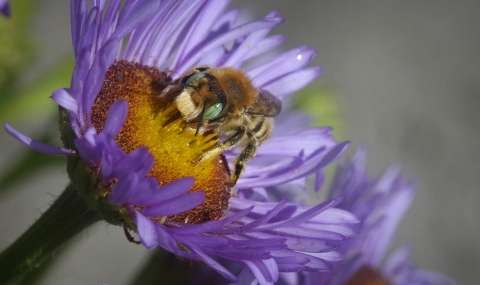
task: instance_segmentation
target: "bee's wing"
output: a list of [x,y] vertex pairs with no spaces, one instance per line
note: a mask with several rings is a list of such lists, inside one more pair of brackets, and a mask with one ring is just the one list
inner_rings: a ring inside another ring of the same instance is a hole
[[273,117],[280,113],[282,107],[282,103],[280,99],[269,92],[265,90],[261,90],[256,101],[251,107],[247,109],[247,114],[262,115],[268,117]]

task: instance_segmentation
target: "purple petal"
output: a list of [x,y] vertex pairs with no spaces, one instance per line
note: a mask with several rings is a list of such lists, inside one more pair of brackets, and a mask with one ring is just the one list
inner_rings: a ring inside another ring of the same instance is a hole
[[250,240],[234,240],[230,241],[230,244],[237,248],[254,248],[263,249],[267,247],[276,247],[285,248],[285,244],[284,244],[287,239],[285,238],[264,238],[266,239]]
[[246,36],[246,38],[242,41],[240,45],[236,47],[234,51],[229,53],[228,59],[222,64],[225,66],[230,66],[238,68],[241,66],[250,52],[255,50],[257,46],[265,37],[268,34],[269,30],[260,30],[260,31],[252,33]]
[[323,259],[329,262],[336,262],[341,261],[344,257],[343,255],[336,251],[327,251],[329,252],[310,253],[305,253],[311,256],[314,256],[318,258]]
[[293,237],[301,237],[316,238],[320,238],[329,240],[334,241],[342,241],[346,240],[346,237],[338,233],[326,231],[296,227],[284,227],[286,228],[271,229],[272,234],[276,234]]
[[302,270],[317,271],[323,272],[330,271],[333,266],[328,262],[322,258],[316,256],[328,256],[328,253],[321,253],[317,254],[313,253],[304,253],[296,251],[287,251],[282,251],[275,253],[275,258],[281,257],[292,258],[308,258],[308,264],[307,262]]
[[350,227],[343,224],[319,224],[315,223],[312,218],[309,222],[302,224],[302,228],[303,227],[311,229],[321,229],[326,231],[335,232],[340,234],[346,237],[354,237],[360,235]]
[[86,141],[78,138],[74,140],[75,146],[77,147],[80,157],[86,162],[90,164],[94,164],[98,162],[95,158],[95,146]]
[[[181,1],[176,7],[164,20],[167,25],[162,26],[161,33],[158,34],[159,37],[154,40],[154,47],[151,52],[152,60],[156,58],[155,62],[159,62],[158,67],[161,69],[172,69],[176,71],[180,74],[182,73],[175,66],[167,65],[168,59],[174,52],[182,38],[180,36],[185,26],[189,23],[188,18],[197,13],[201,3],[200,1]],[[191,65],[187,68],[193,67]]]
[[84,110],[86,110],[87,115],[88,119],[90,116],[91,108],[96,98],[102,87],[106,72],[112,64],[117,56],[120,50],[121,46],[121,39],[111,39],[105,43],[97,52],[95,55],[95,59],[91,67],[85,80],[85,82],[89,83],[85,85],[83,89],[83,99],[82,103]]
[[178,223],[174,224],[175,223],[168,223],[168,225],[178,226],[177,227],[171,229],[172,233],[179,234],[179,235],[200,234],[208,232],[209,233],[214,233],[216,229],[217,230],[221,228],[225,225],[228,224],[223,220],[215,220],[213,221],[209,221],[201,224],[197,224],[193,225],[183,224],[179,225]]
[[178,255],[188,258],[195,258],[195,256],[184,251],[179,249],[178,247],[177,240],[167,231],[168,229],[162,225],[156,224],[155,226],[156,232],[156,236],[158,241],[158,245],[167,250]]
[[131,10],[128,16],[120,19],[119,24],[116,28],[115,32],[112,34],[111,38],[119,38],[119,39],[123,38],[135,28],[143,22],[147,20],[155,13],[159,6],[161,2],[159,1],[145,1],[140,4],[136,6],[132,12]]
[[276,257],[275,260],[276,261],[278,265],[283,264],[290,264],[288,263],[297,264],[304,264],[308,263],[309,259],[307,257],[299,256],[290,256],[286,257]]
[[[186,243],[193,243],[204,248],[222,248],[229,247],[230,245],[230,241],[222,237],[218,237],[209,235],[210,236],[204,235],[190,235],[192,236],[188,236],[188,242]],[[182,240],[181,236],[179,242],[182,242],[183,238]]]
[[304,87],[309,84],[321,74],[321,70],[320,66],[315,68],[302,69],[284,76],[272,82],[260,87],[269,91],[276,96],[282,99],[287,95],[292,93]]
[[114,175],[119,176],[124,175],[130,172],[136,172],[139,177],[143,177],[149,173],[152,168],[154,164],[154,158],[150,153],[147,147],[143,146],[137,148],[129,154],[115,160],[114,171]]
[[251,51],[245,59],[249,59],[258,55],[260,55],[270,51],[278,47],[284,43],[285,39],[286,38],[282,35],[273,35],[266,38],[265,38],[253,49]]
[[325,174],[323,170],[318,170],[315,174],[315,179],[314,188],[315,192],[318,192],[320,190],[324,183],[325,179]]
[[238,9],[232,9],[234,10],[227,11],[221,14],[212,27],[210,37],[216,32],[218,32],[219,29],[223,29],[222,33],[231,28],[233,25],[237,20],[240,14],[240,10]]
[[252,77],[255,86],[262,87],[278,78],[295,71],[299,70],[307,65],[314,57],[316,53],[315,51],[306,46],[301,46],[275,57],[269,61],[262,64],[248,71],[248,75]]
[[[275,126],[272,135],[271,139],[275,138],[275,137],[291,135],[306,130],[308,126],[310,126],[312,121],[311,117],[303,112],[288,108],[288,105],[275,119]],[[331,133],[332,129],[331,127],[321,127],[325,130],[323,131]]]
[[194,177],[187,177],[180,179],[174,181],[164,186],[160,187],[158,185],[158,181],[156,178],[148,177],[142,180],[141,185],[135,196],[130,198],[129,202],[134,205],[143,206],[149,206],[157,204],[174,198],[179,197],[187,192],[193,186],[194,182]]
[[278,264],[279,271],[282,272],[297,272],[304,271],[306,268],[307,267],[303,264],[298,264],[293,262],[295,261],[290,258],[288,258],[288,260],[292,260],[292,262],[290,262],[282,264]]
[[221,228],[225,225],[230,224],[249,214],[252,210],[254,206],[250,207],[247,206],[247,208],[243,207],[240,211],[229,217],[224,219],[206,222],[202,224],[190,225],[181,225],[183,226],[178,228],[172,229],[172,232],[183,234],[190,234],[210,232],[211,233],[215,233],[215,231]]
[[78,110],[78,106],[77,102],[69,93],[66,89],[62,88],[61,88],[59,89],[58,89],[53,92],[51,97],[53,101],[57,103],[58,105],[75,114],[77,114]]
[[147,216],[157,216],[155,217],[174,215],[190,210],[200,205],[204,201],[206,197],[205,193],[201,192],[193,192],[170,200],[158,205],[150,207],[140,210],[140,212]]
[[279,274],[277,265],[273,259],[269,259],[265,260],[256,260],[248,261],[250,260],[243,261],[249,268],[253,273],[257,279],[260,285],[265,285],[274,284],[278,280]]
[[114,137],[118,134],[126,118],[128,109],[128,104],[126,100],[120,99],[111,105],[103,128],[101,132],[106,132]]
[[84,27],[84,23],[86,18],[88,6],[88,0],[78,0],[80,1],[71,2],[70,11],[71,26],[72,44],[73,44],[75,57],[77,58],[80,50],[80,40],[82,32]]
[[224,267],[216,261],[207,255],[199,248],[192,244],[189,244],[189,248],[197,254],[198,254],[200,258],[203,262],[226,278],[232,281],[236,281],[236,277]]
[[255,276],[251,270],[247,267],[244,267],[238,277],[238,278],[237,282],[230,284],[233,285],[252,285],[257,284],[257,280]]
[[207,1],[204,5],[202,9],[196,13],[195,19],[188,29],[188,32],[183,39],[181,44],[178,49],[176,55],[171,64],[173,66],[177,66],[178,63],[182,63],[194,47],[195,47],[204,40],[219,16],[222,14],[225,9],[229,4],[230,1],[220,0],[215,0],[211,1]]
[[289,249],[304,252],[323,252],[329,250],[331,250],[336,246],[331,243],[331,241],[327,241],[322,239],[310,238],[301,238],[295,237],[297,238],[288,239],[285,243],[288,247]]
[[187,57],[187,61],[182,64],[182,68],[175,68],[180,73],[184,73],[188,67],[193,66],[199,61],[204,54],[220,46],[236,39],[240,37],[262,29],[270,29],[279,24],[284,20],[277,18],[273,19],[264,19],[253,22],[248,23],[230,30],[222,35],[212,40],[205,45],[198,49],[192,50],[191,54]]
[[108,199],[111,204],[115,205],[120,206],[124,204],[128,201],[130,197],[134,195],[137,190],[137,186],[139,181],[138,175],[135,173],[130,173],[126,175],[119,178],[114,187],[113,190]]
[[217,231],[218,234],[235,234],[245,232],[249,230],[253,229],[267,222],[272,218],[280,211],[282,210],[286,203],[286,201],[281,201],[270,211],[266,214],[260,218],[255,220],[255,221],[248,224],[248,225]]
[[223,251],[217,250],[216,253],[217,255],[223,258],[224,258],[237,261],[243,261],[246,259],[253,259],[251,260],[260,259],[266,259],[271,257],[270,253],[268,251],[252,249],[241,248],[239,249],[234,248],[232,249],[228,248],[225,250],[221,250]]
[[29,147],[40,152],[49,154],[70,155],[74,155],[76,154],[74,150],[49,145],[35,140],[23,134],[16,130],[7,123],[4,123],[4,127],[7,132],[12,136]]
[[285,221],[274,223],[267,225],[261,226],[262,229],[266,229],[279,228],[293,226],[300,224],[311,219],[315,216],[316,216],[325,210],[334,206],[338,204],[340,202],[337,200],[331,200],[333,201],[328,201],[321,203],[298,215],[286,221]]
[[299,178],[304,177],[327,165],[337,158],[339,154],[340,154],[345,150],[349,143],[347,142],[343,142],[332,148],[327,154],[320,152],[314,155],[306,162],[301,165],[297,168],[288,169],[277,172],[267,179],[263,178],[256,179],[256,178],[249,179],[243,178],[245,179],[240,178],[237,184],[239,189],[240,188],[267,187],[270,186],[280,185]]
[[9,0],[0,0],[0,13],[7,17],[10,17],[10,11]]
[[[155,47],[160,46],[164,46],[164,40],[168,37],[168,33],[164,33],[165,26],[161,26],[162,20],[166,20],[169,16],[168,15],[172,8],[176,3],[173,1],[169,1],[161,5],[150,21],[146,22],[147,25],[141,25],[131,33],[130,38],[123,54],[123,59],[131,61],[135,61],[146,65],[155,66],[158,58],[157,55],[161,50]],[[155,35],[156,29],[160,32],[156,35]]]
[[145,247],[151,249],[157,246],[157,236],[154,224],[154,222],[144,216],[140,213],[136,211],[136,217],[135,217],[137,229],[138,234],[141,240]]
[[312,219],[312,221],[314,221],[317,223],[340,224],[349,223],[359,223],[359,221],[357,217],[350,212],[341,209],[335,208],[330,208],[325,211],[320,215]]
[[117,26],[118,14],[118,9],[121,3],[121,0],[112,0],[114,1],[110,1],[110,3],[107,8],[106,13],[104,7],[104,6],[106,4],[106,0],[105,2],[101,3],[101,9],[105,14],[101,27],[99,34],[100,43],[104,44],[103,43],[110,38],[112,34],[115,30]]
[[[306,157],[308,157],[322,147],[334,147],[337,143],[333,138],[331,134],[331,128],[319,127],[315,127],[289,136],[273,137],[260,147],[256,155],[287,156],[297,157],[301,152]],[[299,141],[303,142],[301,144],[297,143]]]

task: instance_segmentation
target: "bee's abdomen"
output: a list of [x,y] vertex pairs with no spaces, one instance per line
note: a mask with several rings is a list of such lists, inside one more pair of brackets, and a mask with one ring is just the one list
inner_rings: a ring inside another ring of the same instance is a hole
[[252,126],[251,131],[260,144],[261,144],[267,140],[270,136],[273,129],[274,121],[272,117],[256,116],[252,116]]

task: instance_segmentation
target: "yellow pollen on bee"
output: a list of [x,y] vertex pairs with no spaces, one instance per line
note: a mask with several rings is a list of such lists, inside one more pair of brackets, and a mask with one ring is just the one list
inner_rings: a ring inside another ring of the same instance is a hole
[[128,154],[140,146],[146,146],[155,159],[154,165],[148,176],[157,178],[161,186],[181,178],[191,176],[195,177],[195,183],[190,192],[203,191],[207,197],[203,204],[187,212],[169,217],[158,217],[158,221],[162,223],[168,220],[180,222],[199,223],[220,218],[228,207],[228,202],[230,195],[230,175],[227,163],[222,155],[217,159],[202,162],[197,165],[194,164],[201,156],[219,142],[218,134],[214,133],[205,134],[201,132],[195,137],[195,130],[190,128],[182,119],[172,98],[168,99],[159,95],[165,86],[158,83],[169,80],[165,75],[154,68],[124,61],[117,61],[108,70],[101,90],[92,108],[92,124],[99,132],[103,127],[106,116],[111,105],[118,99],[125,99],[128,103],[128,115],[116,139],[117,144]]

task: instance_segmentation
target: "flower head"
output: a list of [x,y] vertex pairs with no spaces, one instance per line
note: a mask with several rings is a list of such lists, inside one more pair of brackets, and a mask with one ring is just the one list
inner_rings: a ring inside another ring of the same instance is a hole
[[[281,45],[283,36],[266,36],[272,28],[282,22],[276,10],[259,20],[239,25],[235,23],[239,14],[237,10],[225,12],[228,1],[129,1],[93,2],[90,8],[87,1],[71,0],[72,41],[76,63],[70,88],[57,89],[51,97],[61,108],[61,129],[65,148],[48,146],[31,139],[6,124],[7,132],[36,150],[70,156],[68,168],[71,180],[108,222],[136,230],[145,247],[152,248],[158,246],[185,258],[201,260],[233,282],[239,279],[212,257],[235,261],[244,267],[240,277],[245,281],[257,279],[261,284],[273,284],[281,271],[329,271],[331,266],[330,262],[340,260],[340,255],[333,250],[354,234],[349,225],[358,221],[347,211],[334,208],[343,198],[338,198],[313,206],[303,206],[285,202],[272,203],[248,199],[245,195],[231,196],[239,190],[247,188],[261,191],[267,187],[282,185],[304,185],[308,175],[317,174],[317,188],[321,185],[322,169],[344,151],[348,143],[334,142],[329,128],[317,128],[282,134],[276,133],[260,148],[233,189],[230,188],[230,169],[238,155],[239,149],[232,149],[196,166],[197,157],[222,141],[222,134],[206,131],[198,134],[179,116],[172,101],[160,96],[167,82],[175,82],[188,70],[195,66],[206,66],[242,68],[243,62]],[[304,46],[283,53],[245,71],[255,87],[267,90],[282,100],[289,94],[305,86],[320,74],[320,68],[305,68],[316,52]],[[277,129],[289,128],[278,123]]]
[[353,227],[360,234],[344,243],[339,250],[346,258],[340,262],[334,265],[330,275],[321,275],[314,273],[299,274],[294,276],[285,276],[288,284],[317,284],[340,285],[365,284],[393,284],[397,285],[410,284],[455,284],[455,282],[440,274],[418,269],[410,259],[410,248],[406,246],[399,249],[386,260],[387,251],[393,240],[393,236],[403,216],[409,207],[414,197],[416,185],[403,178],[398,166],[392,166],[377,180],[371,179],[366,171],[366,150],[362,148],[358,150],[351,162],[344,162],[338,168],[331,188],[329,192],[329,198],[344,196],[344,202],[340,204],[339,208],[350,211],[358,217],[360,222]]

